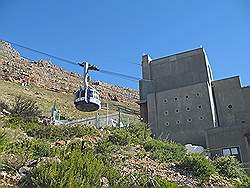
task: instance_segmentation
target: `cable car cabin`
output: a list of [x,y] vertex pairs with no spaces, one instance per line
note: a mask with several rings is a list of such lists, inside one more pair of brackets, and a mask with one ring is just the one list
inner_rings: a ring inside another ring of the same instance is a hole
[[87,112],[97,111],[101,107],[101,103],[99,98],[99,94],[96,90],[91,88],[87,88],[87,94],[85,99],[85,93],[86,89],[82,88],[76,92],[75,97],[74,103],[76,108],[80,111]]

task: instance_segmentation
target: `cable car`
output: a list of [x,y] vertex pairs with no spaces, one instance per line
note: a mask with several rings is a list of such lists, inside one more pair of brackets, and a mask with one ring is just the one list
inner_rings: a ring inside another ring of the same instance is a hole
[[97,71],[100,69],[98,69],[94,66],[89,64],[86,62],[82,63],[84,64],[79,64],[80,66],[84,66],[84,84],[80,88],[75,94],[75,98],[74,102],[75,106],[79,111],[86,112],[91,112],[99,110],[101,107],[101,103],[99,98],[99,94],[95,89],[88,86],[88,72],[89,70],[93,70]]

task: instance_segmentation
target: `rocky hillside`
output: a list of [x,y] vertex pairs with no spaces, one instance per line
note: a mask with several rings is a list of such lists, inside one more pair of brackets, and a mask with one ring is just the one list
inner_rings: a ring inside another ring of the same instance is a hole
[[[2,80],[14,82],[18,83],[24,86],[30,85],[34,85],[41,88],[44,88],[51,91],[63,93],[74,93],[79,87],[82,82],[82,78],[77,74],[73,72],[69,72],[55,65],[50,62],[42,60],[33,62],[23,58],[21,56],[16,50],[11,47],[11,45],[3,41],[0,41],[0,79]],[[125,106],[134,108],[138,108],[137,102],[139,98],[138,91],[133,90],[129,88],[125,88],[108,84],[100,81],[92,81],[90,85],[100,92],[101,99],[104,101],[115,101]]]
[[45,125],[35,121],[31,121],[23,120],[17,117],[6,116],[0,118],[0,187],[16,186],[21,187],[167,187],[202,187],[206,186],[211,187],[230,187],[234,186],[245,187],[249,187],[250,183],[250,179],[245,173],[238,160],[233,157],[219,157],[212,161],[203,154],[195,153],[191,154],[187,152],[184,146],[165,140],[157,140],[151,137],[151,133],[147,126],[139,122],[134,122],[127,127],[121,128],[110,128],[99,130],[90,125],[84,126],[63,126]]

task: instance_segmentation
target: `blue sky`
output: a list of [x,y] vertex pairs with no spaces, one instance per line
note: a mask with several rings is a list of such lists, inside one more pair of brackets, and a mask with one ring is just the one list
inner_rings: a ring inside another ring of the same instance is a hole
[[[0,7],[0,38],[12,41],[55,55],[78,62],[83,60],[97,65],[102,69],[134,76],[141,77],[141,68],[135,63],[140,63],[142,54],[147,52],[153,59],[202,46],[206,51],[213,70],[214,78],[218,79],[240,74],[242,85],[250,85],[250,0],[244,0],[162,0],[128,0],[124,1],[116,0],[99,1],[95,0],[76,0],[72,1],[60,0],[43,0],[39,1],[29,0],[0,0]],[[138,88],[138,83],[98,73],[92,73],[92,78],[127,87]],[[54,61],[54,63],[72,71],[80,72],[80,68]],[[33,58],[49,58],[22,50],[23,55]]]

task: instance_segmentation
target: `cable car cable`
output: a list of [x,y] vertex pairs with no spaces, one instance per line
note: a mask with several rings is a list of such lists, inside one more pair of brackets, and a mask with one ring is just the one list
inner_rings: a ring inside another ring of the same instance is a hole
[[[63,58],[53,55],[49,54],[45,52],[40,51],[29,47],[24,46],[20,44],[6,40],[0,39],[1,40],[6,42],[12,45],[17,46],[24,49],[35,52],[35,53],[39,53],[47,56],[58,60],[66,63],[79,66],[79,63],[77,63],[73,61]],[[99,69],[99,72],[105,74],[110,74],[110,75],[122,77],[122,78],[131,80],[136,81],[140,80],[141,79],[136,77],[123,74],[114,72],[101,69]],[[28,57],[27,59],[29,59]],[[137,65],[139,65],[138,63]]]

